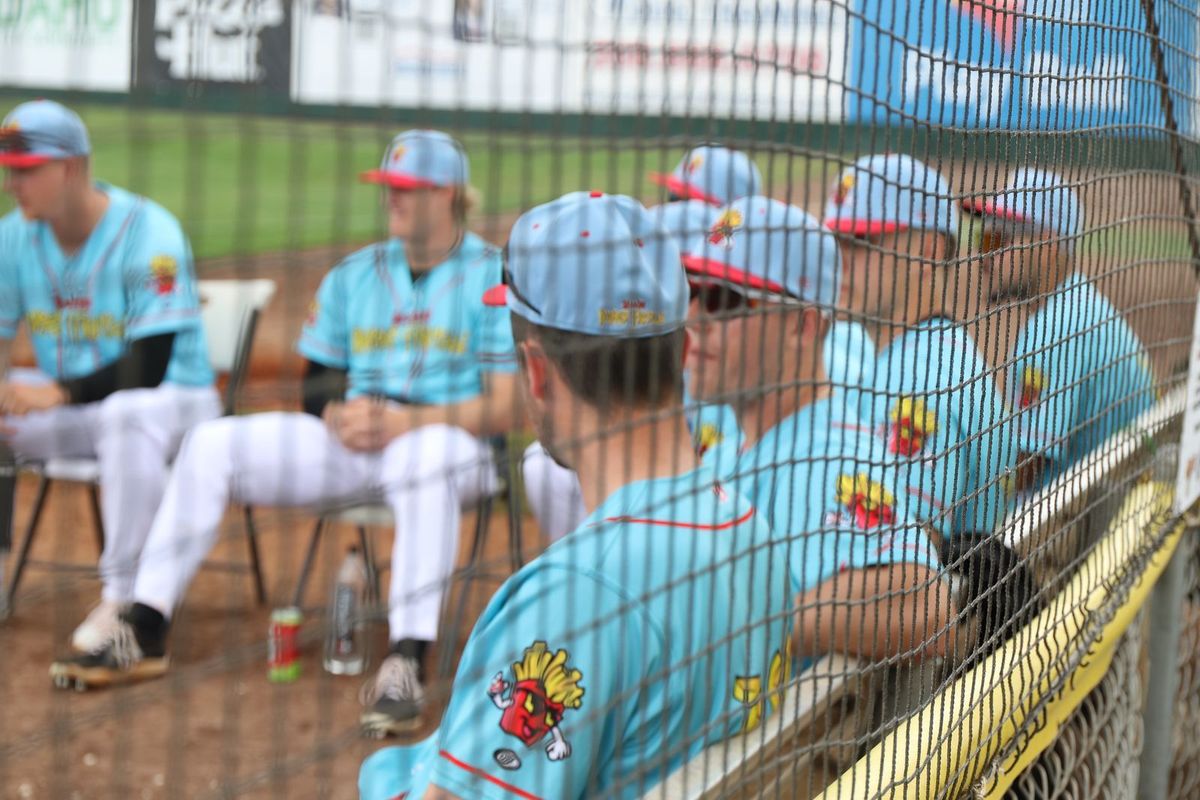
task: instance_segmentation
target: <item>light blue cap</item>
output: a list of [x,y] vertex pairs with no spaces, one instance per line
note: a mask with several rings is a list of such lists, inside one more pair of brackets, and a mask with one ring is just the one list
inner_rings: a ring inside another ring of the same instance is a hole
[[825,307],[832,307],[838,299],[842,269],[841,257],[836,237],[811,215],[801,209],[770,198],[758,196],[736,201],[722,212],[707,234],[694,240],[684,257],[684,264],[690,274],[740,287],[786,296]]
[[760,194],[762,185],[762,178],[757,166],[746,154],[720,146],[708,144],[696,147],[689,151],[675,169],[670,174],[652,173],[651,180],[683,199],[695,199],[720,207],[743,197]]
[[0,126],[0,165],[17,168],[37,166],[46,162],[90,154],[91,146],[86,126],[75,112],[57,102],[48,100],[36,100],[19,105],[5,117]]
[[578,333],[625,338],[652,336],[684,327],[690,294],[675,240],[659,226],[657,216],[630,197],[593,192],[575,192],[524,213],[514,224],[506,250],[505,284],[488,290],[483,301],[490,305],[506,305],[511,312],[537,325]]
[[686,252],[693,241],[705,235],[720,214],[720,209],[700,200],[685,200],[667,203],[651,208],[651,213],[655,214],[658,224],[672,236],[681,252]]
[[825,207],[825,224],[833,231],[854,236],[875,236],[907,229],[934,231],[957,237],[959,232],[959,214],[951,195],[949,184],[937,171],[911,156],[899,154],[865,156],[859,159],[842,172]]
[[399,189],[440,188],[466,185],[469,181],[469,170],[467,157],[460,143],[452,137],[440,131],[428,130],[410,130],[397,135],[390,144],[378,169],[362,173],[361,177],[366,182],[383,184]]
[[971,211],[984,216],[1024,223],[1061,237],[1069,248],[1081,233],[1083,218],[1082,206],[1077,194],[1061,176],[1048,171],[1031,168],[1021,168],[1012,173],[1005,188],[995,198],[970,201],[963,204]]

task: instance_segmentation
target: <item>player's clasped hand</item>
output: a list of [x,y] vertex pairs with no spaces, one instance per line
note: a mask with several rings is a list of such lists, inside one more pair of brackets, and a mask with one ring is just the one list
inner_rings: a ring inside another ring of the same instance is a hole
[[322,415],[326,424],[344,446],[351,450],[369,452],[381,450],[404,431],[401,409],[370,397],[359,397],[343,402],[332,402],[327,405]]
[[59,385],[52,383],[37,385],[14,383],[0,384],[0,411],[3,415],[22,416],[32,412],[48,410],[67,403],[66,391]]

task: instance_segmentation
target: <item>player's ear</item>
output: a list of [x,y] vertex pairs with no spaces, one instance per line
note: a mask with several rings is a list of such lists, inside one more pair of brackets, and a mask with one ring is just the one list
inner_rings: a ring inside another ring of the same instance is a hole
[[524,380],[527,396],[540,403],[544,402],[547,392],[550,364],[547,356],[539,343],[533,339],[527,339],[519,344],[522,360],[522,375]]

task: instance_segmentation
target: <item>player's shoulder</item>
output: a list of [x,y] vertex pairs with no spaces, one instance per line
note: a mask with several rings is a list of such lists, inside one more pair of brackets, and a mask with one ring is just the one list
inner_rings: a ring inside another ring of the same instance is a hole
[[0,218],[0,239],[4,240],[6,245],[11,247],[13,242],[26,233],[35,224],[25,218],[19,208],[15,208]]
[[389,257],[389,242],[377,242],[365,246],[348,254],[342,258],[329,270],[328,277],[335,276],[339,279],[347,279],[367,273],[373,272],[381,263],[385,263]]

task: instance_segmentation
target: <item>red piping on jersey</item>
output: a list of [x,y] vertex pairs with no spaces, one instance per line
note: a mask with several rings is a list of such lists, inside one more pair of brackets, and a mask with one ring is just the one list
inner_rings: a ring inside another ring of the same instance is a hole
[[458,759],[445,750],[439,750],[439,755],[458,767],[476,776],[484,779],[503,789],[527,800],[541,800],[543,799],[505,782],[486,772],[470,765]]
[[604,522],[615,523],[630,523],[682,528],[697,530],[714,531],[727,529],[746,522],[757,512],[752,506],[742,517],[716,525],[708,525],[676,521],[635,518],[626,516],[605,518]]
[[906,491],[910,495],[926,501],[940,510],[945,506],[931,495],[917,487],[909,486]]
[[862,433],[870,435],[874,432],[868,427],[846,423],[842,423],[836,422],[831,426],[837,429]]

